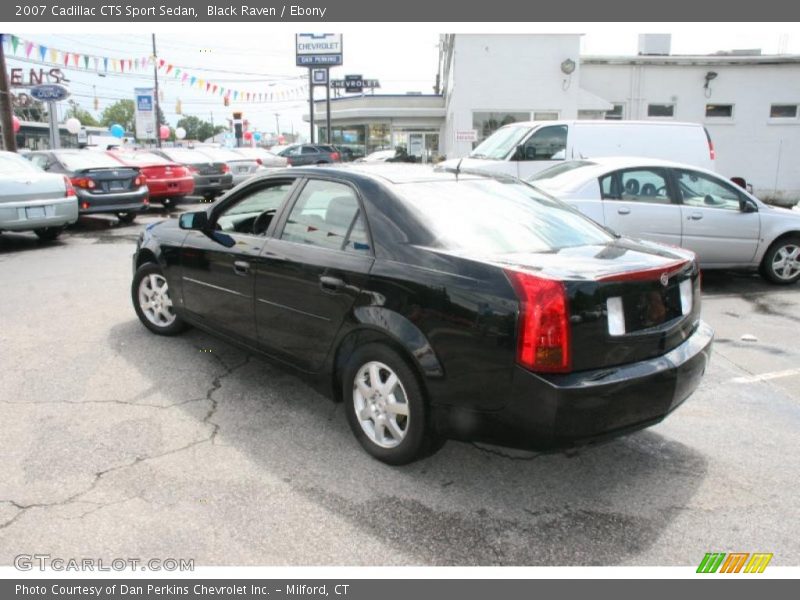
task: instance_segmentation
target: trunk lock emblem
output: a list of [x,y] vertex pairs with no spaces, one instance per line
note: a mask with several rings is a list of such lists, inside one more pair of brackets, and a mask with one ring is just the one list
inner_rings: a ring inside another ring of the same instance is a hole
[[662,285],[666,287],[668,285],[669,279],[669,275],[666,273],[662,273],[660,277],[660,281]]

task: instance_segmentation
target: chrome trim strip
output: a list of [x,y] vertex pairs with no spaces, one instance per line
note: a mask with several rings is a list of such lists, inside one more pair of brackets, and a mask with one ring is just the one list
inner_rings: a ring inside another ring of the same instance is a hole
[[249,298],[250,296],[241,293],[230,289],[214,285],[209,283],[184,276],[182,279],[196,284],[235,295],[246,298]]
[[289,306],[277,303],[260,298],[257,298],[258,302],[284,309],[300,314],[328,322],[332,321],[329,318],[311,313],[300,310]]

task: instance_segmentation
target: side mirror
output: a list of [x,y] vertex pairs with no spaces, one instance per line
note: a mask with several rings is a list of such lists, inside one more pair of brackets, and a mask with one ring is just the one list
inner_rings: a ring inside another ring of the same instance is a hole
[[752,202],[746,199],[740,199],[740,211],[744,213],[751,213],[758,212],[758,207]]
[[197,212],[182,213],[179,218],[179,228],[186,230],[191,230],[204,231],[208,229],[209,225],[208,216],[205,211],[195,211]]

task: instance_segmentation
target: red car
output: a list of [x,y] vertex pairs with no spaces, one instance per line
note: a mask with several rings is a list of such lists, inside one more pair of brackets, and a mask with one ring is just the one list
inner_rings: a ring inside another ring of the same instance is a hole
[[184,166],[147,151],[133,151],[111,150],[107,153],[124,165],[138,167],[145,178],[150,200],[159,202],[166,208],[171,208],[182,198],[194,192],[194,178],[191,172]]

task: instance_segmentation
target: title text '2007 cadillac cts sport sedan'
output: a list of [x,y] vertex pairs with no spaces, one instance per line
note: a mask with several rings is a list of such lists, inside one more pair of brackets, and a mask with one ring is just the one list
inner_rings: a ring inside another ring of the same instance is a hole
[[140,320],[151,332],[172,335],[191,324],[231,340],[302,372],[344,405],[349,425],[366,452],[389,464],[403,464],[432,453],[448,438],[535,449],[559,448],[634,431],[660,421],[697,388],[709,359],[713,333],[700,319],[699,271],[691,251],[614,236],[572,208],[515,179],[431,170],[422,166],[366,165],[357,167],[292,168],[253,178],[206,209],[148,227],[137,242],[131,297]]

